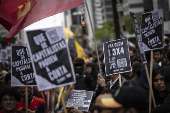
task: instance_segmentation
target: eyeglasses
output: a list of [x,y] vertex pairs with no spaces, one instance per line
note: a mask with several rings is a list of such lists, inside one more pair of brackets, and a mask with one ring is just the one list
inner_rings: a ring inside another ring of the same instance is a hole
[[104,110],[112,110],[114,108],[106,108],[99,106],[93,106],[92,111],[91,109],[92,113],[93,113],[96,109],[98,113],[101,113],[103,109]]
[[6,103],[9,101],[10,102],[14,102],[16,100],[13,98],[8,98],[10,99],[5,98],[1,100]]

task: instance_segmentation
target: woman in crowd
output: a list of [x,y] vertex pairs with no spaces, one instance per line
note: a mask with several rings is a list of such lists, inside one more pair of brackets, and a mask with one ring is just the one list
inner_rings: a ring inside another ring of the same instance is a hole
[[153,72],[152,76],[153,74],[152,81],[153,79],[152,85],[153,83],[153,91],[156,103],[157,106],[164,104],[169,98],[169,94],[167,90],[166,89],[166,85],[165,87],[163,72],[164,72],[164,68],[159,69],[161,68],[155,68],[154,67]]

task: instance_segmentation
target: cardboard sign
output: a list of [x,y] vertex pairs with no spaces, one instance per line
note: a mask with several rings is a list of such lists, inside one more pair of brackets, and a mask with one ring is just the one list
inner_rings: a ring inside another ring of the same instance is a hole
[[129,53],[129,48],[127,44],[127,39],[119,39],[121,40],[108,41],[110,42],[103,43],[104,55],[105,65],[106,75],[110,75],[115,74],[127,72],[131,71],[131,65]]
[[1,49],[0,52],[0,62],[6,62],[8,58],[8,56],[7,49]]
[[68,98],[66,102],[66,106],[72,106],[76,108],[81,111],[88,112],[90,105],[92,99],[93,93],[92,91],[78,90],[71,90],[68,96]]
[[29,51],[27,45],[12,45],[11,47],[12,51],[11,64],[11,86],[36,86],[35,75],[33,71],[32,63],[31,60]]
[[163,26],[164,23],[163,18],[163,11],[164,10],[160,9],[156,11],[146,12],[148,13],[143,13],[141,16],[141,33],[143,45],[144,51],[155,50],[155,49],[159,49],[163,48],[163,42],[164,36],[163,31],[164,33]]
[[47,90],[50,89],[58,87],[75,83],[75,76],[73,68],[70,57],[70,53],[69,53],[67,44],[66,44],[64,32],[62,27],[57,27],[53,28],[43,29],[38,30],[26,31],[27,39],[29,46],[29,47],[31,54],[34,70],[34,71],[36,74],[36,78],[39,91]]
[[146,57],[143,45],[141,34],[137,20],[136,15],[136,13],[130,12],[130,15],[132,20],[133,26],[135,31],[136,39],[138,46],[141,58],[141,59],[143,63],[143,64],[147,63]]

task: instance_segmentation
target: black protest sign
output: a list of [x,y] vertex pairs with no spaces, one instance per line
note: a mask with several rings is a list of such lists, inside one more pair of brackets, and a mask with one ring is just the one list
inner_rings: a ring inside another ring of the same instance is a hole
[[88,112],[90,104],[92,99],[93,93],[92,91],[78,90],[71,90],[69,93],[68,98],[66,102],[66,106],[72,106],[76,108],[81,111]]
[[142,39],[141,34],[137,20],[136,15],[136,13],[132,12],[130,12],[130,14],[132,21],[135,32],[136,37],[136,41],[138,45],[139,50],[142,62],[143,62],[143,64],[147,63],[147,62],[144,49]]
[[127,72],[131,71],[131,65],[129,53],[129,48],[127,44],[127,39],[121,39],[119,40],[111,41],[104,43],[103,42],[104,54],[105,65],[106,75],[110,75],[115,74]]
[[141,16],[141,33],[142,39],[144,50],[144,51],[155,50],[155,49],[159,49],[163,48],[163,36],[164,38],[163,29],[163,11],[164,10],[160,9],[156,11],[146,12],[148,13],[143,13]]
[[54,28],[42,29],[38,30],[26,31],[27,38],[32,59],[33,63],[34,71],[36,74],[36,78],[39,91],[47,90],[50,89],[58,87],[75,83],[75,77],[74,73],[73,68],[70,57],[70,54],[68,50],[67,44],[66,44],[64,32],[62,27],[56,27]]
[[11,46],[12,50],[11,65],[11,86],[35,86],[36,84],[35,78],[35,74],[34,74],[31,60],[29,51],[27,45],[13,45]]

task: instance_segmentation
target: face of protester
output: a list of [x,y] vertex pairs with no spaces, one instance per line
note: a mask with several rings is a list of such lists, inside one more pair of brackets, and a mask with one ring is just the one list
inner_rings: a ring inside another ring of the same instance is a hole
[[92,73],[92,68],[90,67],[86,67],[86,71],[90,74]]
[[[21,96],[25,96],[25,87],[20,87]],[[28,94],[29,96],[32,92],[32,88],[30,87],[28,87]]]
[[130,58],[133,58],[134,54],[133,51],[130,50],[129,52],[130,56]]
[[111,113],[113,112],[109,109],[105,109],[105,108],[101,101],[102,98],[110,98],[113,96],[110,94],[102,94],[100,95],[96,98],[95,105],[96,108],[93,113]]
[[165,91],[166,87],[164,81],[164,77],[160,74],[158,74],[158,76],[157,74],[153,80],[153,85],[154,87],[158,92]]
[[162,54],[158,51],[153,53],[155,62],[157,63],[158,62],[162,59]]
[[5,112],[15,111],[18,104],[19,104],[18,100],[17,102],[16,99],[12,96],[6,95],[2,97],[2,103],[1,101],[2,110]]

